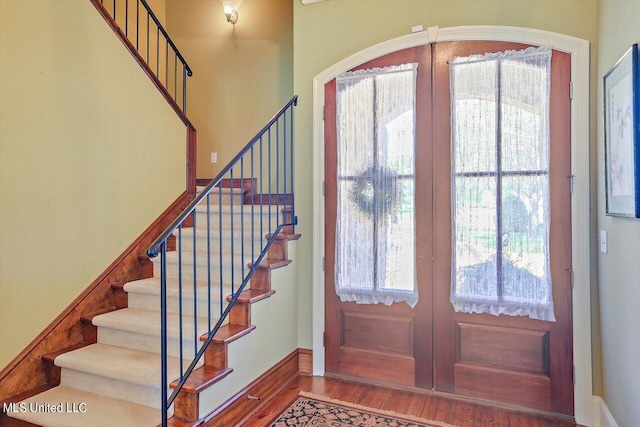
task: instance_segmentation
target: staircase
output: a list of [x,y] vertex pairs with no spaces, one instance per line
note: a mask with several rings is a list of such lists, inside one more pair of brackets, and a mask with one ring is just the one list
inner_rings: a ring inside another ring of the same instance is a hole
[[[6,412],[5,424],[28,425],[59,426],[157,426],[162,419],[161,382],[161,293],[160,260],[153,258],[153,276],[111,286],[120,309],[103,313],[88,313],[80,319],[85,325],[85,341],[93,342],[41,356],[49,375],[49,384],[56,383],[60,385],[22,400],[14,400]],[[166,392],[170,394],[181,374],[194,358],[212,328],[219,319],[217,315],[226,309],[233,294],[232,288],[237,288],[266,240],[259,227],[249,228],[248,223],[261,223],[271,230],[289,214],[285,210],[267,205],[244,205],[244,190],[235,188],[212,190],[222,194],[222,204],[196,209],[197,224],[207,224],[206,217],[223,226],[208,233],[215,245],[209,245],[209,251],[191,254],[196,234],[196,248],[206,248],[206,239],[192,227],[184,227],[173,232],[173,239],[181,250],[168,251],[166,256],[167,358],[167,375],[172,381]],[[198,408],[199,395],[233,372],[229,365],[229,345],[253,331],[257,327],[251,324],[251,305],[272,296],[270,270],[288,265],[287,244],[300,236],[282,233],[276,239],[245,290],[240,293],[235,305],[213,338],[204,358],[196,363],[195,368],[168,412],[174,425],[196,425],[204,408]],[[243,233],[231,233],[232,228],[243,229]],[[197,278],[209,277],[209,271],[212,283]],[[231,247],[242,248],[243,256]]]
[[[297,354],[295,270],[288,274],[275,273],[292,263],[289,245],[300,237],[293,231],[296,223],[293,200],[293,108],[298,102],[294,96],[208,185],[195,189],[195,136],[195,129],[186,116],[186,78],[193,73],[145,0],[90,0],[155,84],[187,128],[187,191],[28,347],[2,373],[0,425],[87,426],[196,426],[221,415],[227,424],[230,417],[226,412],[250,386],[265,391],[298,369],[291,362]],[[268,386],[258,385],[257,379],[273,367],[276,381]],[[156,25],[156,56],[150,55],[149,23]],[[165,38],[165,57],[160,58],[160,34]],[[245,411],[256,406],[245,401],[238,404]],[[270,298],[281,285],[281,299]],[[147,21],[146,38],[138,23]],[[167,72],[172,58],[174,74]]]

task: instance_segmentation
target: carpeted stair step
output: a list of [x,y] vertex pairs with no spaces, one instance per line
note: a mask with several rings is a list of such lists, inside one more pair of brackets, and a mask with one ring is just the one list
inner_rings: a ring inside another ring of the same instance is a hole
[[[178,265],[181,264],[181,275],[183,280],[193,280],[194,276],[194,259],[196,268],[195,273],[196,279],[206,281],[210,279],[212,284],[231,284],[233,278],[233,285],[236,287],[240,285],[244,277],[248,272],[247,266],[251,259],[251,253],[245,252],[244,259],[238,254],[223,256],[221,263],[220,256],[212,256],[208,259],[205,252],[197,252],[194,258],[194,251],[188,251],[182,248],[182,256],[180,257],[177,250],[168,252],[166,258],[167,278],[175,279],[180,278]],[[153,266],[153,277],[161,277],[161,257],[159,256],[151,259]]]
[[206,203],[196,206],[196,227],[206,229],[207,227],[207,215],[209,218],[209,224],[212,228],[226,230],[234,229],[237,233],[242,230],[247,234],[254,234],[263,235],[275,230],[279,222],[281,223],[283,218],[281,210],[274,206],[250,205],[241,206],[229,205],[223,206],[211,205],[207,211]]
[[[128,298],[128,307],[146,310],[160,310],[160,298],[161,286],[159,277],[152,277],[126,283],[123,288]],[[227,304],[225,297],[231,293],[230,287],[225,285],[222,289],[222,299],[220,295],[220,286],[212,284],[209,291],[209,285],[204,281],[198,281],[196,285],[197,315],[201,317],[208,317],[208,308],[212,309],[210,313],[217,315],[226,308]],[[182,290],[177,279],[167,279],[167,312],[172,313],[179,313],[181,309],[184,315],[193,315],[194,309],[194,292],[192,280],[182,280]],[[211,304],[207,306],[209,293],[211,297]],[[179,303],[180,293],[182,297],[182,307]]]
[[30,398],[21,401],[28,408],[39,408],[54,407],[59,408],[62,403],[62,411],[50,412],[27,410],[23,412],[9,413],[10,417],[34,424],[53,427],[111,427],[115,426],[124,427],[155,427],[160,423],[161,415],[159,410],[127,401],[108,397],[64,386],[58,386]]
[[[224,205],[231,205],[229,204],[239,205],[243,204],[244,200],[244,190],[240,188],[223,188],[215,187],[211,190],[209,198],[211,205],[222,203]],[[203,192],[206,187],[204,186],[196,186],[196,192],[198,196]]]
[[[184,228],[180,231],[181,247],[193,251],[193,236],[196,235],[196,251],[205,253],[208,249],[213,255],[224,254],[239,253],[243,244],[245,255],[251,258],[252,252],[252,246],[254,256],[258,255],[267,242],[265,237],[266,233],[262,234],[258,231],[255,235],[248,231],[231,233],[227,231],[220,232],[215,228],[209,233],[202,229]],[[177,242],[179,233],[177,231],[173,233],[176,238],[176,248],[179,246]]]
[[[125,400],[136,404],[160,409],[160,378],[161,356],[157,354],[97,343],[58,356],[54,361],[55,365],[61,367],[61,381],[60,385],[117,399]],[[168,377],[174,379],[179,377],[180,364],[177,358],[169,357],[167,361]]]
[[[92,322],[98,329],[97,335],[98,343],[135,350],[159,354],[161,346],[161,331],[160,312],[128,307],[93,317]],[[167,349],[170,357],[180,358],[180,343],[182,339],[182,358],[188,365],[201,345],[199,341],[201,335],[209,333],[209,320],[205,317],[196,317],[194,326],[194,317],[183,315],[182,320],[182,337],[180,335],[180,315],[173,313],[167,313]],[[211,319],[211,326],[215,326],[218,319],[216,312],[216,317]]]

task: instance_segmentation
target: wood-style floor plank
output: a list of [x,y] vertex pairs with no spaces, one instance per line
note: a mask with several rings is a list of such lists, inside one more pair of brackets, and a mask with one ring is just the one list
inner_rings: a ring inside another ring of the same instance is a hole
[[357,383],[339,379],[322,377],[299,376],[268,400],[253,414],[238,425],[253,427],[265,427],[295,400],[301,391],[356,404],[435,421],[445,422],[460,427],[575,427],[578,425],[563,418],[556,418],[550,415],[525,412],[491,406],[462,399],[448,397],[432,393],[393,389]]

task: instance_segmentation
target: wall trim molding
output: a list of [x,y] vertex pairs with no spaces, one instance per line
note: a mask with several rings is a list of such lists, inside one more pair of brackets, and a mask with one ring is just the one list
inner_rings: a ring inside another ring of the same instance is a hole
[[309,349],[298,348],[299,356],[299,369],[301,375],[313,375],[313,351]]
[[324,199],[322,189],[324,178],[324,129],[323,125],[324,85],[336,76],[370,60],[398,50],[439,42],[470,40],[487,40],[513,42],[535,45],[547,45],[571,55],[571,79],[573,83],[573,98],[571,102],[571,170],[575,177],[572,198],[572,257],[575,285],[573,296],[573,338],[575,377],[574,393],[575,417],[577,423],[589,426],[593,426],[593,400],[592,391],[590,267],[589,180],[590,118],[589,112],[590,44],[585,40],[557,33],[529,28],[502,26],[462,26],[446,28],[431,27],[424,31],[403,36],[377,44],[354,54],[336,63],[313,78],[313,215],[312,298],[313,304],[312,319],[313,375],[323,375],[325,366],[323,342],[324,322],[324,274],[322,261],[324,254]]
[[603,399],[599,396],[593,396],[594,408],[595,412],[594,419],[594,427],[618,427],[618,425]]
[[221,405],[200,420],[204,424],[215,422],[216,425],[241,425],[243,420],[249,417],[267,400],[299,374],[299,363],[300,349],[296,349],[249,384],[228,399]]

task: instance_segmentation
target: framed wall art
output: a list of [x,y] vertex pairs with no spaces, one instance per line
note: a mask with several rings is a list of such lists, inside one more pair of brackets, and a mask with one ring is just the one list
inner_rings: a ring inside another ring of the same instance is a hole
[[604,76],[604,124],[606,211],[606,215],[640,218],[640,89],[639,66],[639,46],[636,42]]

